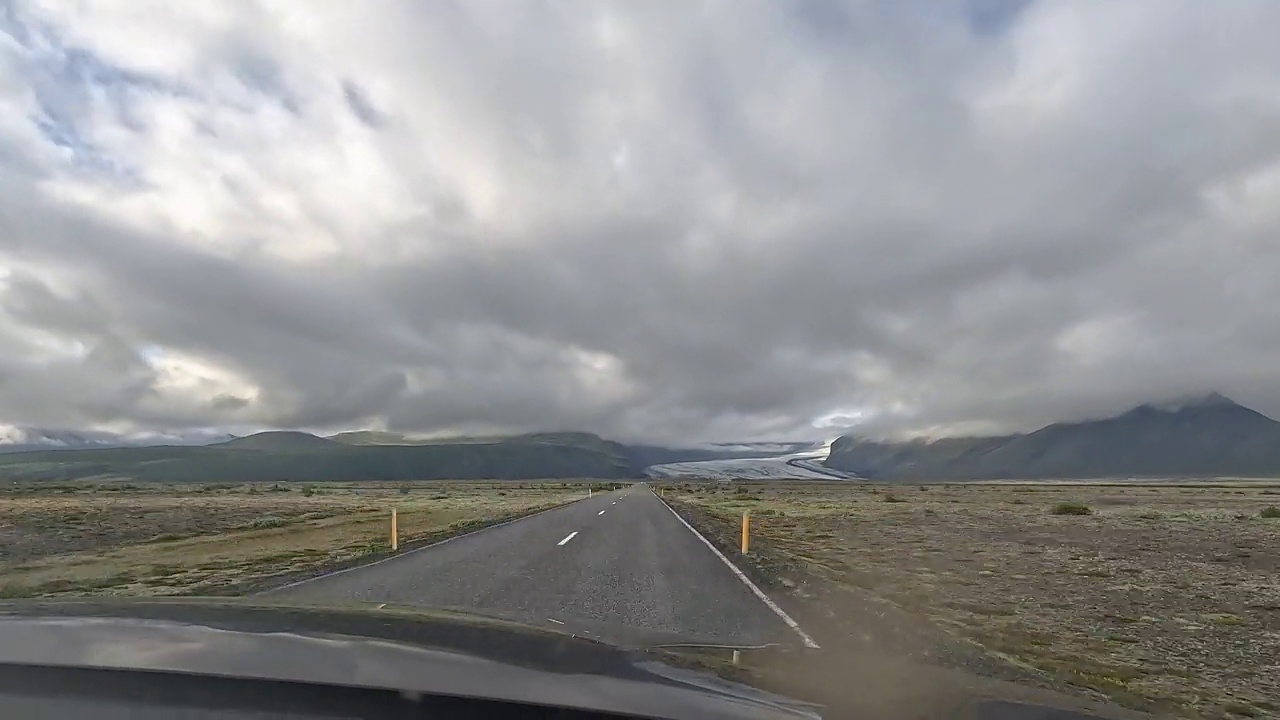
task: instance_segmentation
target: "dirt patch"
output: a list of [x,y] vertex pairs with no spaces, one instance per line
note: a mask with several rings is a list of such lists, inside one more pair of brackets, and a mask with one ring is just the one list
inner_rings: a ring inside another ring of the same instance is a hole
[[[744,509],[753,513],[753,552],[744,560],[757,575],[844,644],[1024,683],[1036,683],[1149,711],[1193,717],[1269,716],[1280,710],[1280,521],[1260,516],[1275,500],[1275,488],[1072,485],[945,485],[874,487],[869,485],[773,483],[728,487],[684,485],[665,494],[732,548]],[[1088,514],[1054,514],[1063,504],[1084,506]]]
[[389,554],[390,509],[397,508],[401,550],[571,501],[584,495],[587,487],[561,483],[432,483],[417,484],[273,485],[256,484],[203,486],[180,485],[30,486],[8,488],[0,500],[0,597],[46,597],[91,595],[213,595],[240,594]]

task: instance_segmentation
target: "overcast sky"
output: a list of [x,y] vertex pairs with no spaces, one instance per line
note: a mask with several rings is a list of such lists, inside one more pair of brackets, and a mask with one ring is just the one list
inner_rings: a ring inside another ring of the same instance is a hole
[[373,427],[421,433],[580,429],[625,439],[672,441],[825,436],[852,425],[865,433],[995,432],[1113,413],[1146,400],[1215,390],[1280,417],[1280,4],[1271,0],[942,1],[502,2],[0,1],[0,424],[139,432],[148,430]]

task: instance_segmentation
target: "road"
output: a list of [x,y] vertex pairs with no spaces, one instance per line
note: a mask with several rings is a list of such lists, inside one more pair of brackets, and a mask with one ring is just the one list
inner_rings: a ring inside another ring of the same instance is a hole
[[646,487],[638,485],[588,498],[552,510],[368,565],[302,582],[268,593],[274,598],[323,603],[359,601],[463,610],[503,617],[543,627],[559,627],[625,645],[677,639],[739,645],[799,642],[804,638],[744,582],[730,566]]

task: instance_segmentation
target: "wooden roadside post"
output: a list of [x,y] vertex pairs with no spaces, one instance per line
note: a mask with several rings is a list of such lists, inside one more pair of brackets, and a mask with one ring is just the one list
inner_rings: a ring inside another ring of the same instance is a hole
[[749,550],[749,538],[750,516],[749,511],[744,511],[742,516],[741,537],[741,551],[743,554],[747,554]]
[[398,550],[398,526],[397,509],[393,507],[391,510],[390,531],[390,542],[391,550],[394,552]]

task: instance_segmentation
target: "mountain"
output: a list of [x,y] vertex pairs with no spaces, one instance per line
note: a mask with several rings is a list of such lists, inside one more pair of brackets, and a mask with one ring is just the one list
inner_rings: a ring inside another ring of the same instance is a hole
[[104,432],[59,430],[43,428],[10,426],[0,429],[0,452],[20,452],[29,450],[67,448],[109,447],[122,445],[125,441],[119,436]]
[[596,478],[642,478],[650,465],[673,462],[780,456],[813,443],[756,443],[710,444],[686,448],[623,444],[586,432],[540,432],[515,435],[442,438],[416,438],[389,431],[351,431],[323,437],[301,431],[267,431],[241,437],[216,437],[208,434],[160,435],[129,439],[104,433],[44,432],[41,444],[25,442],[35,436],[14,427],[7,435],[0,431],[0,443],[9,438],[8,454],[0,450],[0,480],[70,480],[90,478],[204,482],[300,480],[304,481],[351,480]]
[[350,431],[328,436],[327,439],[344,444],[361,446],[390,445],[447,445],[507,443],[560,445],[590,449],[624,457],[630,466],[638,472],[652,465],[680,462],[742,458],[773,457],[812,447],[813,442],[757,443],[715,443],[693,447],[673,447],[638,444],[626,444],[604,439],[592,433],[566,431],[558,432],[540,432],[512,435],[484,436],[464,436],[441,438],[413,438],[400,433],[384,431]]
[[892,443],[845,436],[834,442],[826,466],[874,479],[952,479],[1261,476],[1280,475],[1280,423],[1214,392],[1207,395],[1141,405],[1116,417],[1073,423],[1053,424],[1029,434]]
[[630,464],[621,446],[588,434],[561,433],[517,436],[492,442],[443,443],[427,445],[348,445],[300,432],[278,431],[261,433],[207,446],[126,447],[25,452],[0,455],[0,480],[43,480],[124,479],[173,482],[320,481],[366,480],[383,481],[449,479],[627,478],[641,476]]
[[[652,465],[687,471],[697,463],[726,462],[733,475],[750,475],[751,463],[734,463],[739,459],[766,459],[772,476],[820,470],[812,443],[724,443],[677,447],[620,443],[584,432],[546,432],[521,435],[420,439],[385,431],[351,431],[326,438],[298,431],[270,431],[204,445],[216,438],[205,432],[125,438],[105,433],[0,427],[0,480],[123,478],[158,481],[349,480],[594,478],[641,478]],[[833,441],[823,467],[873,480],[1251,476],[1280,476],[1280,424],[1217,393],[1142,405],[1113,418],[1054,424],[1028,434],[889,442],[846,436]]]
[[173,433],[150,433],[126,436],[103,431],[71,430],[16,426],[0,426],[0,453],[26,452],[45,450],[84,449],[126,447],[141,447],[163,445],[202,445],[234,438],[234,436],[199,430]]
[[381,431],[363,430],[343,432],[328,436],[327,440],[348,445],[358,445],[362,446],[373,445],[411,445],[420,443],[400,433]]
[[337,433],[326,438],[347,445],[367,446],[372,445],[440,445],[493,444],[507,442],[543,443],[601,447],[610,442],[590,433],[576,432],[542,432],[511,435],[453,436],[418,438],[395,432],[385,431],[362,430]]
[[289,451],[332,448],[341,445],[335,441],[307,433],[295,431],[266,431],[209,445],[215,447],[248,450],[277,451]]
[[343,444],[364,446],[375,445],[449,445],[500,442],[514,436],[455,436],[433,437],[415,437],[396,432],[386,431],[362,430],[342,432],[328,436],[327,439]]

